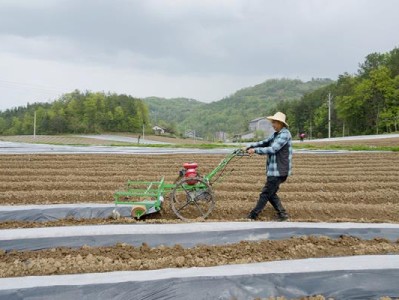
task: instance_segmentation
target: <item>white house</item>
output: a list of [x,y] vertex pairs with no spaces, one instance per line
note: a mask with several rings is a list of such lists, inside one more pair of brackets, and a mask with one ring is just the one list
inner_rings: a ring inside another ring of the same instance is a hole
[[154,132],[154,134],[160,135],[165,133],[165,131],[162,127],[155,125],[152,129]]
[[234,140],[247,140],[254,139],[256,136],[256,131],[260,131],[264,132],[264,136],[266,137],[270,135],[274,132],[274,130],[271,124],[271,122],[264,117],[259,117],[261,118],[257,118],[250,121],[248,126],[249,128],[249,132],[238,134],[234,136]]
[[274,130],[272,127],[271,122],[264,117],[260,117],[252,120],[249,123],[249,130],[252,132],[259,130],[265,132],[265,136],[268,136],[274,132]]

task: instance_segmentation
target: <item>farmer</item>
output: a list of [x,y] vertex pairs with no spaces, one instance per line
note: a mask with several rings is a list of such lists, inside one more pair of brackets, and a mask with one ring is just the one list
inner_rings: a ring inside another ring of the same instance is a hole
[[300,137],[300,140],[302,143],[306,135],[304,134],[306,133],[302,133],[298,136]]
[[278,221],[285,221],[288,219],[288,215],[283,207],[277,194],[280,184],[286,181],[287,176],[291,175],[292,159],[292,138],[286,122],[286,115],[278,111],[275,115],[266,118],[272,122],[272,126],[275,131],[271,136],[264,140],[256,143],[250,144],[245,150],[251,155],[255,153],[261,155],[268,155],[266,166],[267,172],[267,180],[259,196],[259,199],[255,208],[249,213],[248,218],[254,220],[255,220],[264,208],[268,201],[269,201],[277,212]]

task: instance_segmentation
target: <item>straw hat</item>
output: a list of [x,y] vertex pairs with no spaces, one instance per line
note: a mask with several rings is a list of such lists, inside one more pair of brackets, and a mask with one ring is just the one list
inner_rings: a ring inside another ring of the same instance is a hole
[[272,120],[273,120],[281,122],[287,126],[287,127],[289,126],[286,122],[286,116],[285,114],[281,112],[278,112],[276,113],[272,116],[265,117],[267,118],[265,119]]

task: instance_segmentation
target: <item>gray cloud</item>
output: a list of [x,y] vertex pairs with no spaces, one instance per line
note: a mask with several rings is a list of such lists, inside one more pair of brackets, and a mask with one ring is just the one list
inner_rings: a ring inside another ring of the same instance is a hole
[[[54,86],[59,90],[72,86],[77,88],[108,89],[131,93],[135,96],[157,95],[172,96],[185,96],[207,101],[217,99],[249,84],[255,84],[272,77],[290,77],[306,79],[313,77],[334,77],[344,72],[356,72],[358,63],[369,53],[388,51],[398,45],[397,39],[399,2],[394,0],[301,0],[215,0],[117,0],[113,1],[99,0],[47,0],[4,1],[0,2],[0,66],[8,67],[0,69],[0,110],[7,98],[22,98],[12,96],[11,88],[6,89],[2,81],[14,81],[23,84],[35,84]],[[90,75],[93,68],[102,75],[93,76],[93,81],[85,80],[85,87],[75,79],[83,74]],[[134,90],[129,85],[121,86],[121,80],[115,77],[122,74],[138,83]],[[43,67],[32,71],[27,67],[41,65],[37,62],[42,62]],[[65,74],[54,76],[54,72],[62,69]],[[197,84],[203,85],[199,89],[186,88]],[[174,89],[167,86],[178,86],[180,81],[185,85]],[[151,86],[151,90],[145,90],[143,86]]]

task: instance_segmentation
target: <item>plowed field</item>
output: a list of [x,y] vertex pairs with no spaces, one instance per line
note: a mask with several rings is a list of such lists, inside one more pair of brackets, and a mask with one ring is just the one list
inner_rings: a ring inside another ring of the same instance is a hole
[[35,251],[13,251],[6,254],[0,251],[0,277],[9,277],[35,275],[65,274],[130,270],[142,270],[187,267],[200,267],[233,264],[251,263],[268,261],[317,257],[354,255],[399,253],[399,243],[391,242],[384,239],[377,239],[366,241],[351,237],[342,237],[338,239],[331,239],[327,237],[308,237],[304,236],[286,240],[272,241],[266,240],[257,242],[243,241],[239,243],[219,246],[211,245],[199,245],[193,248],[184,248],[179,245],[168,247],[163,246],[153,247],[144,244],[139,247],[135,247],[125,244],[118,244],[113,247],[91,247],[85,246],[79,249],[57,248]]
[[[68,203],[94,202],[99,203],[112,203],[114,190],[123,189],[127,179],[153,181],[165,176],[165,181],[171,183],[175,180],[183,162],[196,161],[202,174],[210,172],[224,157],[220,155],[166,155],[150,156],[128,155],[1,155],[0,160],[0,205]],[[338,155],[326,154],[294,154],[293,174],[281,187],[279,194],[290,215],[291,221],[318,221],[391,222],[399,222],[399,153],[355,153]],[[229,165],[233,172],[225,171],[227,175],[213,186],[216,199],[216,206],[209,219],[214,220],[235,220],[244,218],[256,202],[265,179],[265,157],[255,156],[242,158]],[[155,218],[159,222],[169,222],[178,221],[166,201],[161,213],[146,217],[148,221]],[[261,215],[260,220],[273,220],[274,212],[269,204]],[[87,220],[80,223],[92,223],[96,220]]]
[[[152,248],[145,244],[139,247],[123,244],[107,247],[55,248],[36,251],[0,251],[0,277],[8,277],[34,275],[103,272],[121,270],[143,270],[174,267],[196,267],[304,258],[350,255],[399,253],[399,242],[378,238],[367,241],[352,237],[342,236],[337,239],[304,236],[277,241],[248,241],[224,245],[200,245],[186,249],[178,245],[170,247],[161,246]],[[223,159],[222,155],[159,155],[155,156],[139,155],[0,155],[0,205],[46,204],[61,203],[112,203],[115,190],[123,189],[128,179],[133,180],[154,181],[164,176],[167,183],[174,182],[183,163],[189,161],[197,161],[201,175],[209,172]],[[337,222],[345,221],[360,222],[399,222],[399,153],[355,153],[351,154],[294,154],[293,175],[281,187],[279,195],[290,216],[290,221]],[[216,199],[216,206],[209,219],[213,221],[243,220],[256,203],[259,193],[265,181],[265,158],[258,156],[242,158],[230,164],[225,177],[213,186]],[[44,223],[12,222],[1,222],[0,228],[119,223],[138,222],[129,218],[117,220],[74,220],[70,219]],[[181,222],[170,209],[167,196],[162,211],[157,214],[147,216],[143,222],[160,223]],[[269,221],[274,219],[274,210],[268,205],[259,220]]]

